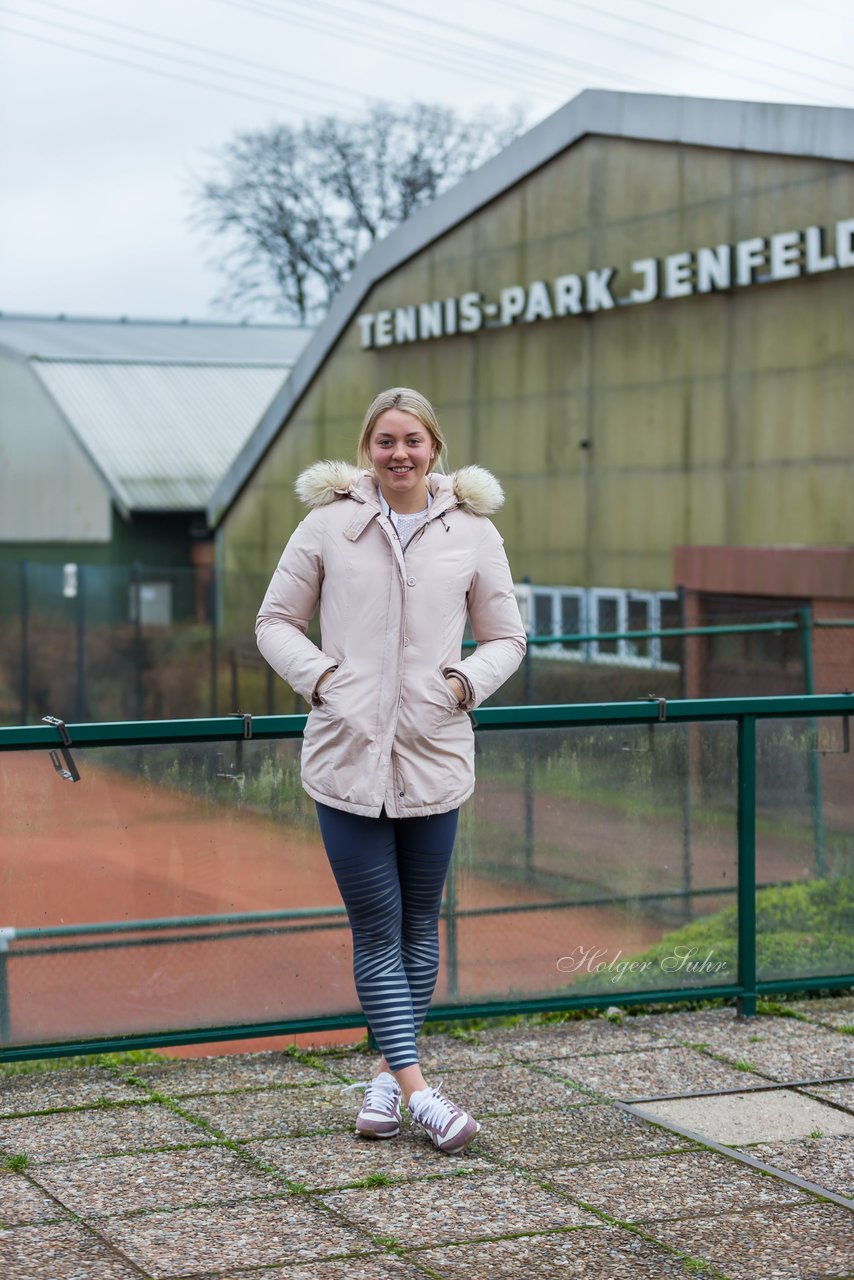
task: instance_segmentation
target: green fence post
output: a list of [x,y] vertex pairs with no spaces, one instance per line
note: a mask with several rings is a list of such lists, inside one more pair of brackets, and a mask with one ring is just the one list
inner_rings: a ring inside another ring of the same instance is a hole
[[131,564],[131,579],[134,604],[134,651],[136,719],[141,721],[144,717],[143,667],[144,663],[142,623],[142,565],[136,561]]
[[0,928],[0,1044],[8,1044],[11,1039],[11,1019],[8,982],[8,945],[10,940],[14,939],[16,931],[13,927]]
[[[219,657],[218,626],[219,596],[218,567],[215,563],[211,580],[211,618],[210,641],[210,714],[215,717],[218,713],[218,677]],[[234,712],[238,709],[235,705]]]
[[[530,731],[525,731],[523,744],[524,762],[524,855],[525,877],[528,881],[533,879],[534,867],[534,774],[533,739]],[[532,656],[532,647],[529,642],[526,647],[523,663],[524,685],[524,701],[527,706],[532,705],[534,700]],[[530,583],[529,575],[524,575],[523,582]]]
[[20,667],[21,716],[20,724],[27,724],[29,708],[29,565],[27,560],[21,560],[20,565],[20,595],[21,611],[20,618],[21,634]]
[[[810,731],[809,766],[809,777],[813,814],[814,864],[817,877],[822,878],[826,873],[825,838],[820,759],[818,752],[818,727],[816,721],[812,719]],[[805,606],[799,610],[804,674],[804,692],[810,695],[815,694],[814,649],[814,628],[811,606]]]
[[756,724],[754,715],[744,715],[738,718],[737,754],[738,926],[738,981],[741,993],[737,998],[737,1013],[739,1017],[755,1016],[757,971],[756,956]]
[[457,999],[459,992],[458,937],[458,906],[456,864],[458,853],[462,848],[468,855],[469,843],[464,813],[461,813],[455,850],[451,858],[446,882],[444,907],[445,911],[446,931],[445,961],[446,965],[448,998]]
[[86,700],[86,605],[85,594],[87,577],[84,564],[77,564],[77,603],[76,626],[76,676],[75,719],[80,723],[88,719]]

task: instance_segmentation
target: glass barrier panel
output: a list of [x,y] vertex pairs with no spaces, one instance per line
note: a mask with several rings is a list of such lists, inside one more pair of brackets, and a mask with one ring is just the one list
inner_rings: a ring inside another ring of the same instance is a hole
[[[320,840],[313,804],[298,783],[299,740],[161,746],[70,749],[81,779],[74,784],[59,777],[45,751],[4,752],[0,778],[0,927],[16,930],[6,952],[0,951],[0,1035],[7,1046],[126,1034],[233,1025],[356,1010],[348,926]],[[256,913],[273,913],[274,918],[251,919]]]
[[782,980],[850,974],[854,971],[854,770],[844,718],[757,721],[757,975],[760,981]]
[[545,729],[536,731],[480,731],[477,736],[478,787],[463,811],[452,892],[457,911],[456,929],[446,953],[446,988],[438,994],[461,1002],[673,989],[696,989],[735,982],[737,974],[736,730],[734,724],[713,724]]

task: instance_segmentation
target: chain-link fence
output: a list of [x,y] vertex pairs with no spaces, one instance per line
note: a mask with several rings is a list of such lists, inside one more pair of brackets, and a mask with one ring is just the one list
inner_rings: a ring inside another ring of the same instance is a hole
[[[254,714],[300,713],[306,706],[265,664],[254,643],[254,618],[267,585],[267,574],[201,574],[194,569],[135,565],[63,565],[26,562],[0,566],[0,724],[29,723],[51,713],[71,722],[181,718],[241,711]],[[491,701],[496,705],[567,704],[621,701],[644,697],[722,697],[842,691],[854,682],[854,619],[814,617],[809,607],[706,598],[699,617],[687,617],[679,594],[544,587],[524,583],[518,589],[531,642],[524,664]],[[315,621],[309,634],[319,642]]]

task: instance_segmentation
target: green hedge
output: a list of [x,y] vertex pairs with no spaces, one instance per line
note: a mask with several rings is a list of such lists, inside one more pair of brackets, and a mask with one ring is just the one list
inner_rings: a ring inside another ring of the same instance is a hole
[[[854,877],[837,877],[830,879],[758,890],[756,897],[757,974],[760,981],[817,976],[854,975]],[[635,966],[632,970],[620,971],[616,966],[598,973],[583,972],[570,984],[573,996],[587,991],[650,990],[684,986],[691,989],[735,981],[737,974],[737,911],[736,904],[665,934],[658,942],[641,953],[620,956],[617,964]],[[614,960],[609,952],[602,960]],[[705,971],[690,968],[704,965]]]

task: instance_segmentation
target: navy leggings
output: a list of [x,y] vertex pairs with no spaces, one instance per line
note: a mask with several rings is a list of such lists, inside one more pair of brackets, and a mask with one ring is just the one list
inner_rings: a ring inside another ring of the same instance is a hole
[[365,1018],[390,1067],[395,1071],[418,1062],[415,1040],[425,1018],[437,979],[439,960],[438,920],[443,888],[457,831],[458,809],[430,816],[399,819],[382,814],[377,818],[356,815],[315,802],[323,841],[352,928],[356,990]]

